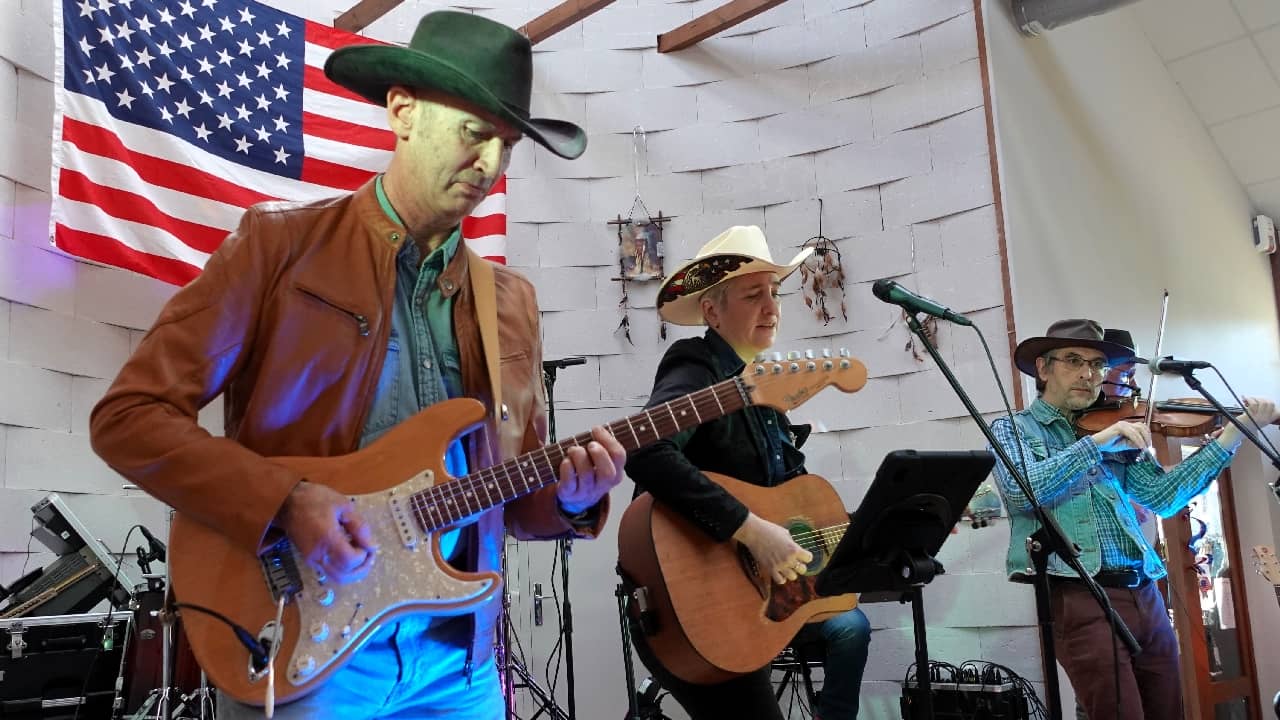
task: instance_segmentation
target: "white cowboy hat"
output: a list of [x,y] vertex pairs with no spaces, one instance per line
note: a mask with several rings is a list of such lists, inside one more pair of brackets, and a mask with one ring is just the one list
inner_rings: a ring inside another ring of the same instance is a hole
[[758,226],[733,226],[704,245],[691,260],[680,267],[667,277],[658,293],[657,308],[662,319],[675,324],[696,326],[704,324],[700,303],[701,293],[730,278],[757,272],[775,272],[781,281],[795,271],[814,250],[810,247],[804,248],[787,264],[781,265],[774,263],[763,232]]

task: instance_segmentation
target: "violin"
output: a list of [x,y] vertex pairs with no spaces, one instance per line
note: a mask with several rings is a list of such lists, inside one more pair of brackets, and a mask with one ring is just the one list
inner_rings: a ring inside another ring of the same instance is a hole
[[[1216,409],[1202,398],[1180,398],[1166,401],[1158,401],[1149,430],[1153,433],[1171,437],[1193,437],[1207,434],[1217,429],[1220,423]],[[1127,398],[1119,400],[1110,400],[1083,410],[1076,419],[1075,427],[1078,437],[1094,434],[1103,430],[1118,421],[1141,423],[1147,421],[1148,401]],[[1229,414],[1238,415],[1244,411],[1237,407],[1224,407]]]

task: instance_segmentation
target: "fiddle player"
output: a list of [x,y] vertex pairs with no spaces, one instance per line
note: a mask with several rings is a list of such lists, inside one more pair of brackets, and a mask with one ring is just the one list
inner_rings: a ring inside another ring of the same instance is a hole
[[[1130,500],[1168,518],[1205,489],[1231,461],[1243,438],[1231,424],[1215,439],[1171,469],[1163,469],[1141,450],[1151,445],[1146,424],[1120,421],[1100,431],[1077,439],[1073,428],[1077,415],[1094,403],[1108,369],[1133,360],[1133,348],[1104,338],[1103,329],[1093,320],[1071,319],[1053,323],[1044,336],[1025,339],[1015,349],[1015,363],[1021,371],[1036,378],[1038,397],[1030,407],[1013,415],[1020,438],[1007,418],[992,422],[993,433],[1014,462],[1024,462],[1027,479],[1038,500],[1057,520],[1068,540],[1081,548],[1080,563],[1099,583],[1143,650],[1133,657],[1122,643],[1118,645],[1118,670],[1114,664],[1111,626],[1085,585],[1061,559],[1052,555],[1047,566],[1057,659],[1065,669],[1080,703],[1091,720],[1148,718],[1158,720],[1182,717],[1177,642],[1155,581],[1166,575],[1165,567],[1140,530]],[[1007,567],[1011,581],[1028,583],[1030,563],[1025,540],[1039,528],[1026,497],[999,463],[995,477],[1010,514],[1011,539]],[[1259,424],[1273,423],[1278,417],[1274,401],[1245,397],[1246,407]]]

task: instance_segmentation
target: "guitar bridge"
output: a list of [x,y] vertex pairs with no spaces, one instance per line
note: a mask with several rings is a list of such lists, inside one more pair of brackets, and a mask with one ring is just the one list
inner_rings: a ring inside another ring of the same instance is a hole
[[264,573],[264,578],[271,593],[273,601],[277,601],[284,596],[287,602],[302,591],[302,581],[291,543],[285,537],[260,554],[259,561]]

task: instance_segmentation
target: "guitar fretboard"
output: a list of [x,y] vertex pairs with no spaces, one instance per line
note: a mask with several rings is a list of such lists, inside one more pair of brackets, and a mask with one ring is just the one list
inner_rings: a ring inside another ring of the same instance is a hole
[[[586,432],[457,479],[414,494],[412,505],[423,528],[428,531],[435,531],[556,482],[560,465],[570,447],[587,445],[593,438]],[[734,378],[657,406],[605,426],[627,451],[635,450],[699,424],[739,410],[752,404],[746,386],[741,378]]]

